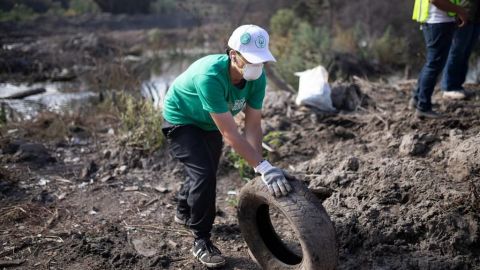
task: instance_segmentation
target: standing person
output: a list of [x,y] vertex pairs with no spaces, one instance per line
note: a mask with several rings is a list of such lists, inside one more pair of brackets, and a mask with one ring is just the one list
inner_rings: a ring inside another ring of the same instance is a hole
[[456,25],[455,16],[458,16],[459,22],[458,27],[462,27],[467,23],[468,15],[464,8],[459,5],[460,0],[416,0],[413,15],[413,19],[421,23],[421,28],[423,32],[427,50],[426,61],[420,73],[417,86],[409,105],[416,108],[416,116],[420,118],[437,118],[441,115],[433,110],[431,100],[432,96],[437,80],[445,65],[451,45],[453,35]]
[[[266,77],[263,68],[264,63],[276,61],[269,49],[269,34],[257,25],[244,25],[237,28],[229,38],[226,54],[217,54],[206,56],[196,61],[184,72],[176,78],[165,97],[163,116],[166,124],[162,130],[169,142],[169,148],[174,157],[184,164],[187,177],[178,194],[178,204],[174,221],[189,226],[195,237],[192,250],[193,255],[202,263],[208,267],[219,267],[225,265],[225,259],[210,239],[216,211],[215,203],[216,193],[216,174],[222,147],[222,138],[259,173],[270,192],[276,196],[287,195],[292,189],[282,170],[273,166],[262,158],[261,110],[266,88]],[[245,114],[245,133],[243,137],[239,132],[233,116],[243,110]]]
[[450,99],[465,99],[467,96],[463,87],[467,75],[470,55],[479,37],[480,31],[479,5],[477,0],[462,0],[461,5],[468,13],[469,20],[464,26],[457,29],[454,34],[452,43],[444,71],[441,86],[443,93],[443,98]]

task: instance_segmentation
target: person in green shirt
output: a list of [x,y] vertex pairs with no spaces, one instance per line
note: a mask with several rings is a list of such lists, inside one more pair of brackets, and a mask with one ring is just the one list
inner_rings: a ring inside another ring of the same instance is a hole
[[[224,140],[260,174],[269,191],[275,196],[286,196],[292,189],[282,170],[273,166],[262,157],[261,111],[266,87],[266,77],[263,67],[264,63],[276,61],[269,49],[269,34],[257,25],[243,25],[234,30],[229,39],[226,54],[208,55],[196,61],[184,72],[176,78],[165,96],[163,109],[164,125],[162,130],[167,138],[171,154],[184,164],[187,176],[178,194],[178,203],[174,221],[189,226],[195,237],[192,253],[199,261],[208,267],[219,267],[225,265],[225,259],[210,238],[215,216],[216,174]],[[233,117],[241,111],[245,112],[244,135],[240,134]]]

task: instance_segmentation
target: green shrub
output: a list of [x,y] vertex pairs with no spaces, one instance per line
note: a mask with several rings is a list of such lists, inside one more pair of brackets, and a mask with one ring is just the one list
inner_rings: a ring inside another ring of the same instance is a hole
[[106,93],[103,102],[97,105],[97,113],[101,115],[111,115],[119,118],[119,131],[123,136],[122,143],[132,147],[138,148],[150,152],[157,150],[163,145],[165,139],[161,131],[162,123],[163,119],[160,111],[154,109],[153,105],[150,101],[142,99],[138,99],[128,93],[122,92]]
[[22,4],[15,4],[15,6],[9,11],[0,11],[0,21],[24,21],[36,19],[37,15],[30,7]]
[[228,197],[226,201],[228,205],[232,206],[230,207],[236,207],[234,208],[238,207],[239,201],[239,200],[237,196],[233,197],[231,196],[229,197]]
[[158,149],[164,144],[164,138],[161,131],[162,123],[162,117],[160,112],[154,109],[153,105],[150,101],[144,100],[138,100],[127,94],[122,94],[120,97],[120,102],[123,108],[121,115],[123,131],[127,133],[127,145],[134,146],[144,150],[153,151]]
[[97,4],[92,0],[70,0],[69,7],[69,8],[67,12],[68,15],[75,15],[89,13],[98,13],[100,10]]
[[334,34],[332,44],[332,49],[337,52],[346,53],[356,54],[359,50],[359,40],[361,35],[358,28],[343,29],[337,25],[335,32],[335,36]]
[[[270,21],[270,25],[271,33],[275,35],[276,36],[282,37],[286,37],[290,34],[289,33],[292,28],[296,28],[296,26],[299,22],[298,18],[295,14],[293,10],[287,9],[279,9],[271,19]],[[278,47],[282,44],[277,44]]]
[[[228,162],[235,168],[236,168],[243,180],[248,181],[255,177],[255,173],[252,167],[238,154],[232,150],[232,151],[228,153],[227,158]],[[270,146],[276,148],[280,147],[285,141],[284,134],[280,131],[272,131],[263,137],[263,141]],[[264,149],[263,156],[268,157],[270,153]]]
[[175,0],[157,0],[150,3],[150,11],[155,14],[165,14],[170,13],[176,10],[177,6],[177,4]]
[[283,132],[279,131],[271,131],[266,135],[264,136],[263,141],[270,146],[277,148],[281,146],[284,142],[284,137]]
[[298,84],[298,78],[293,73],[314,67],[322,64],[326,66],[330,58],[329,53],[331,41],[330,36],[330,32],[327,28],[321,27],[313,27],[310,23],[300,20],[292,10],[281,9],[270,19],[270,24],[272,40],[271,45],[272,52],[277,59],[277,63],[275,64],[275,68],[288,84],[295,88]]
[[397,37],[392,35],[392,30],[389,26],[384,33],[380,38],[373,40],[370,50],[371,55],[377,60],[379,64],[386,66],[402,66],[406,64],[408,59],[408,48],[406,39],[402,37]]
[[228,153],[227,158],[228,162],[235,168],[236,168],[240,175],[243,180],[248,181],[253,178],[255,177],[255,173],[252,167],[248,164],[246,160],[244,159],[238,154],[232,150],[232,151]]

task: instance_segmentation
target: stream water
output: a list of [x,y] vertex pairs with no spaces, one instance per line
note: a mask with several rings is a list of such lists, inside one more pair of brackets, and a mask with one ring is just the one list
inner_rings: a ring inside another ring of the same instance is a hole
[[[109,89],[96,89],[93,91],[74,89],[89,89],[90,86],[79,83],[64,83],[66,82],[52,83],[47,82],[31,84],[23,83],[18,84],[10,83],[0,83],[0,110],[6,114],[7,121],[14,121],[31,120],[38,116],[41,112],[48,111],[52,111],[58,113],[73,112],[99,99],[99,94],[100,90],[111,90]],[[177,76],[185,70],[191,62],[206,52],[195,50],[184,53],[172,55],[171,53],[161,52],[146,52],[142,58],[136,59],[136,62],[144,62],[149,63],[142,67],[142,73],[147,75],[141,84],[139,90],[143,97],[151,100],[156,108],[160,108],[165,94],[169,86]],[[43,92],[21,98],[9,98],[13,95],[17,95],[23,92],[38,89]]]

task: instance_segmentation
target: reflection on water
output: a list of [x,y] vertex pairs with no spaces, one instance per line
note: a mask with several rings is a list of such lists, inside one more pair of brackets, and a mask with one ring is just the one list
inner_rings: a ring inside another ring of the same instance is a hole
[[39,103],[33,101],[19,100],[6,100],[0,99],[0,106],[3,112],[5,112],[7,120],[11,121],[32,120],[41,112],[46,110],[46,107]]
[[189,65],[207,53],[208,52],[200,50],[185,51],[180,54],[171,54],[161,57],[152,52],[146,54],[153,58],[149,62],[150,70],[149,78],[142,82],[141,87],[141,93],[143,97],[150,99],[153,103],[156,109],[162,109],[163,100],[168,89],[177,76],[187,69]]
[[[25,84],[16,84],[0,84],[0,105],[2,109],[6,114],[7,120],[12,121],[31,120],[38,116],[42,112],[47,111],[51,111],[59,113],[75,111],[83,106],[90,103],[90,101],[98,95],[92,92],[63,93],[59,90],[65,86],[60,83],[41,83],[29,85]],[[13,95],[33,89],[46,89],[43,93],[30,96],[20,99],[7,99]]]
[[[89,105],[99,97],[97,93],[86,91],[70,91],[66,93],[65,89],[71,89],[76,90],[80,88],[79,84],[62,82],[56,83],[47,83],[24,84],[0,83],[0,106],[6,113],[8,121],[14,121],[29,120],[35,118],[40,113],[46,111],[53,111],[59,113],[70,112],[74,112]],[[143,97],[150,99],[154,104],[156,108],[160,109],[165,95],[169,87],[177,76],[181,74],[192,62],[209,53],[204,49],[191,49],[193,50],[169,51],[153,51],[144,53],[143,55],[134,59],[128,58],[132,68],[132,72],[142,81],[140,88]],[[13,95],[34,89],[45,89],[43,93],[29,96],[22,99],[8,99]],[[112,89],[95,89],[99,91],[107,91]],[[90,85],[82,88],[90,89]]]

